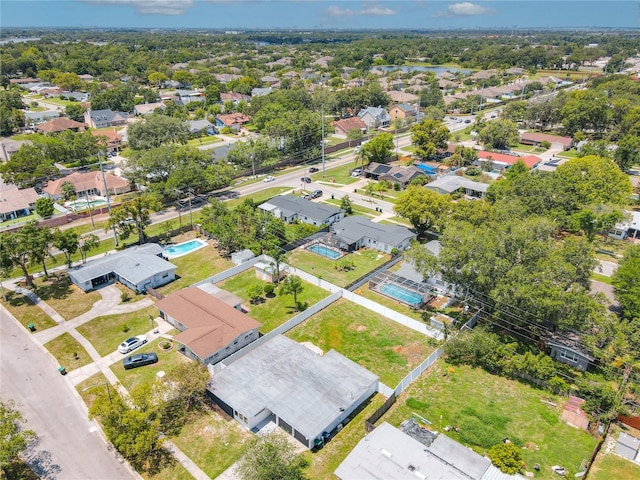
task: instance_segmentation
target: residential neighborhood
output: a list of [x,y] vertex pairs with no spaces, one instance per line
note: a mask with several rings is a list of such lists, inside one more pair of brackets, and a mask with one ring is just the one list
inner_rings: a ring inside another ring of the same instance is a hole
[[[487,480],[576,478],[625,480],[640,477],[640,395],[636,361],[640,358],[640,55],[637,31],[482,31],[308,30],[119,29],[8,29],[1,38],[0,207],[1,420],[14,444],[1,467],[6,478],[349,479],[445,478]],[[352,7],[329,11],[355,20],[366,14]],[[459,16],[454,5],[432,18]]]

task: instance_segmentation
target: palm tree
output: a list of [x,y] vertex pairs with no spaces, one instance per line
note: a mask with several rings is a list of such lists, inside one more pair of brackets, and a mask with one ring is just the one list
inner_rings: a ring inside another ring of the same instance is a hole
[[298,310],[298,306],[297,295],[303,291],[304,287],[301,280],[298,276],[293,275],[289,275],[284,280],[280,289],[280,294],[292,294],[296,310]]

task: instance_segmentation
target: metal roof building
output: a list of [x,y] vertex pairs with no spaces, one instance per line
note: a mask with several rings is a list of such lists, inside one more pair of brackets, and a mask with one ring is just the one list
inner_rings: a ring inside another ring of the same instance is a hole
[[330,432],[344,422],[353,411],[377,390],[378,377],[342,355],[332,350],[323,355],[319,355],[308,348],[282,335],[278,335],[236,360],[218,373],[213,375],[208,388],[214,399],[228,414],[251,430],[271,420],[310,449],[314,446],[314,441],[322,437],[323,432]]

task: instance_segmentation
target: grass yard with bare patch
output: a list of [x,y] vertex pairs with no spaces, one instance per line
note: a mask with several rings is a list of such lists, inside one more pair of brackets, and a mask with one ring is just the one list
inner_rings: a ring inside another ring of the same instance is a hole
[[342,298],[287,333],[289,337],[299,342],[311,341],[325,352],[333,349],[377,375],[384,384],[393,388],[414,368],[422,362],[435,348],[435,341],[419,333],[360,306],[343,299]]
[[[258,304],[250,304],[246,289],[253,285],[259,285],[262,289],[268,283],[257,278],[254,269],[250,269],[218,284],[222,288],[233,293],[242,299],[244,305],[250,308],[248,315],[262,323],[260,330],[261,334],[266,334],[297,314],[294,304],[292,295],[281,295],[277,287],[271,299],[264,295]],[[316,303],[329,295],[327,291],[309,283],[303,281],[303,291],[297,295],[297,301],[308,307]]]
[[88,364],[93,361],[90,356],[81,344],[69,333],[64,333],[43,345],[56,359],[60,366],[64,366],[68,372]]
[[226,418],[215,412],[207,412],[189,422],[183,427],[179,436],[170,439],[211,478],[215,478],[236,462],[241,457],[252,434],[231,418]]
[[[494,445],[507,438],[522,449],[522,456],[528,470],[533,471],[533,464],[540,464],[540,472],[536,472],[535,477],[552,480],[559,477],[551,471],[551,466],[559,465],[567,469],[567,478],[572,477],[589,458],[597,442],[594,437],[583,431],[568,425],[560,420],[563,405],[566,400],[520,382],[490,374],[481,369],[468,366],[453,366],[444,362],[438,362],[408,388],[380,421],[387,421],[396,427],[415,413],[432,422],[432,429],[442,431],[447,426],[459,426],[459,431],[450,430],[447,435],[483,455]],[[557,403],[555,407],[543,402],[543,400]]]
[[48,279],[42,277],[34,280],[36,287],[35,293],[66,320],[70,320],[90,310],[93,306],[93,304],[102,298],[99,292],[95,291],[91,292],[84,292],[80,288],[73,284],[66,273],[51,274]]
[[130,337],[146,333],[153,328],[150,319],[151,314],[154,318],[158,313],[156,306],[151,306],[134,312],[119,314],[98,317],[76,328],[85,338],[91,342],[101,356],[105,356],[117,350],[119,344]]
[[42,310],[38,307],[26,296],[15,292],[6,290],[5,292],[7,301],[0,300],[0,301],[25,328],[30,324],[34,325],[36,331],[43,330],[57,325],[57,323]]
[[[390,259],[389,255],[370,249],[362,249],[342,257],[336,260],[332,260],[317,254],[311,252],[303,248],[298,248],[288,255],[287,262],[304,271],[312,274],[338,286],[345,286],[381,265]],[[345,262],[353,262],[353,269],[344,271],[341,271],[335,268]]]

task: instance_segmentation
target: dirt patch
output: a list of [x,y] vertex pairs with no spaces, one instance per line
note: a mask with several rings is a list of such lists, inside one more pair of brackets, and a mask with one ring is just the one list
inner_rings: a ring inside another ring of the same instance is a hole
[[355,327],[356,331],[361,332],[366,331],[367,329],[367,327],[363,325],[359,325]]
[[424,360],[422,348],[418,343],[414,343],[406,345],[400,345],[393,347],[393,351],[405,357],[408,361],[410,365],[414,365],[419,363]]

